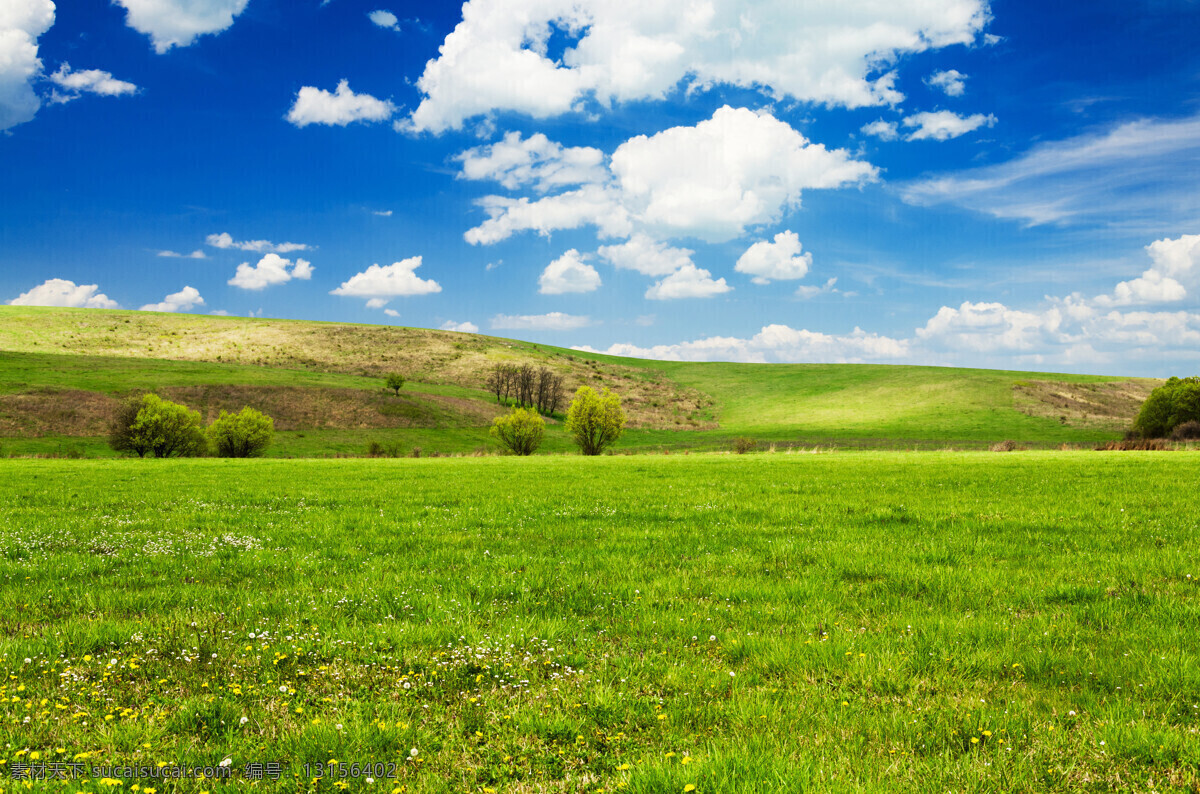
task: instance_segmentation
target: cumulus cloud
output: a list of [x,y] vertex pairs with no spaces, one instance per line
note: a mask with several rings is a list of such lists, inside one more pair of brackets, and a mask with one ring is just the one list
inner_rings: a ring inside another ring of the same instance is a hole
[[672,247],[663,242],[655,240],[644,234],[636,234],[626,241],[615,245],[600,246],[597,253],[617,268],[634,270],[648,276],[660,276],[669,274],[683,267],[693,264],[692,257],[694,250]]
[[1131,230],[1144,229],[1147,236],[1170,233],[1182,226],[1192,228],[1200,214],[1200,191],[1196,190],[1195,174],[1200,167],[1200,114],[1176,121],[1144,120],[1130,122],[1060,141],[1040,143],[1010,161],[902,185],[901,195],[907,203],[923,205],[951,203],[999,218],[1019,220],[1030,226],[1051,223],[1096,223]]
[[115,309],[119,307],[117,303],[98,291],[98,285],[76,285],[73,281],[56,278],[48,280],[13,299],[7,302],[11,305]]
[[390,317],[394,318],[398,318],[402,315],[396,310],[388,308],[389,309],[384,309],[384,314]]
[[49,79],[66,93],[55,92],[54,99],[58,102],[67,102],[77,98],[84,93],[92,93],[104,96],[117,96],[134,94],[139,89],[135,84],[113,78],[111,73],[96,69],[80,71],[73,71],[68,63],[64,62],[56,72]]
[[731,291],[732,287],[727,285],[724,278],[713,280],[708,270],[699,268],[692,264],[688,264],[681,267],[672,274],[657,282],[647,290],[644,297],[653,300],[668,300],[690,298],[705,298]]
[[1114,289],[1112,295],[1100,295],[1095,298],[1095,304],[1104,307],[1173,302],[1182,300],[1187,297],[1189,288],[1200,286],[1200,235],[1184,235],[1176,239],[1163,239],[1153,242],[1146,248],[1154,264],[1138,278],[1118,283]]
[[206,259],[207,257],[203,250],[198,249],[188,254],[184,254],[170,250],[159,250],[155,256],[167,258],[179,258]]
[[[895,73],[885,70],[903,55],[974,41],[989,18],[984,0],[947,0],[937,3],[909,0],[880,3],[786,3],[775,0],[717,0],[681,4],[667,0],[471,0],[463,6],[463,19],[441,44],[438,57],[428,62],[417,84],[424,97],[408,122],[412,129],[436,132],[459,127],[468,119],[498,111],[514,111],[541,119],[575,110],[591,99],[606,107],[614,102],[661,99],[681,84],[689,90],[721,85],[760,89],[776,99],[790,98],[836,106],[894,105],[904,98],[894,87]],[[562,54],[551,50],[551,38],[565,36],[570,41]]]
[[961,136],[984,126],[991,127],[998,121],[994,115],[975,114],[968,116],[960,116],[952,111],[916,112],[903,120],[904,126],[917,128],[905,139],[910,141],[931,139],[938,141],[944,141]]
[[43,66],[38,56],[38,38],[53,25],[55,17],[55,4],[49,0],[23,0],[0,4],[0,132],[16,125],[32,120],[41,106],[41,101],[31,85],[42,74]]
[[961,97],[965,92],[965,84],[966,76],[954,69],[934,72],[924,81],[928,86],[942,90],[948,97]]
[[398,16],[386,10],[374,10],[367,15],[372,23],[379,27],[398,31],[400,29]]
[[413,272],[422,264],[422,256],[414,256],[387,266],[373,264],[364,271],[357,273],[329,294],[333,295],[368,298],[368,306],[375,308],[381,307],[394,297],[422,295],[441,292],[442,288],[436,281],[422,279]]
[[257,264],[252,266],[248,262],[238,265],[234,276],[227,283],[238,288],[250,290],[260,290],[270,286],[286,283],[294,279],[309,280],[313,269],[309,261],[299,258],[293,262],[274,253],[267,253]]
[[249,251],[260,253],[269,252],[282,254],[297,251],[309,250],[310,245],[287,242],[278,244],[265,240],[236,241],[229,233],[209,234],[206,239],[207,245],[221,249],[233,249]]
[[566,314],[561,312],[552,312],[547,314],[537,315],[511,315],[499,314],[490,319],[491,328],[497,330],[546,330],[559,331],[574,330],[589,326],[593,324],[590,317]]
[[298,91],[295,102],[285,118],[294,125],[301,128],[313,124],[345,126],[354,122],[378,122],[388,120],[396,110],[391,101],[381,100],[367,94],[356,94],[349,88],[347,80],[341,80],[333,93],[307,85]]
[[555,230],[595,225],[602,237],[628,237],[640,231],[655,238],[689,236],[718,243],[740,236],[747,227],[776,222],[785,210],[799,207],[803,189],[832,188],[874,180],[878,172],[871,164],[852,159],[850,153],[811,143],[790,126],[767,113],[725,106],[695,126],[671,128],[652,136],[639,135],[620,145],[611,156],[609,180],[533,201],[525,197],[488,196],[478,202],[490,218],[464,235],[473,244],[494,243],[528,229],[545,235]]
[[492,180],[511,190],[528,185],[541,192],[570,185],[601,182],[607,178],[603,151],[589,147],[565,147],[548,139],[544,134],[536,133],[523,141],[519,132],[509,132],[498,142],[474,148],[461,153],[456,159],[462,163],[461,178],[473,180]]
[[206,304],[198,291],[190,286],[186,286],[180,291],[166,296],[162,302],[142,306],[139,311],[162,312],[185,312],[196,306],[202,306]]
[[243,12],[250,0],[114,0],[127,10],[127,24],[134,29],[150,37],[156,53],[162,54],[175,46],[189,46],[198,36],[222,32],[231,26],[235,18]]
[[601,286],[601,279],[596,269],[585,263],[577,249],[570,249],[546,267],[539,278],[539,293],[553,295],[569,293],[585,293],[594,291]]
[[846,335],[833,335],[791,328],[787,325],[769,324],[751,338],[725,337],[710,337],[676,344],[645,347],[629,344],[616,344],[602,351],[586,347],[574,348],[590,352],[601,352],[611,355],[681,361],[724,361],[772,363],[856,363],[865,361],[902,360],[909,355],[909,342],[865,332],[858,328]]
[[754,243],[744,252],[735,265],[735,271],[751,275],[754,284],[769,284],[771,280],[786,280],[803,278],[811,267],[812,257],[811,252],[801,253],[801,243],[797,234],[790,231],[784,231],[775,235],[773,242],[764,240]]
[[874,136],[886,141],[891,141],[899,138],[898,126],[896,122],[880,119],[869,123],[861,127],[861,132],[867,135]]
[[440,326],[442,330],[466,333],[478,333],[479,327],[473,323],[469,322],[461,322],[447,321]]

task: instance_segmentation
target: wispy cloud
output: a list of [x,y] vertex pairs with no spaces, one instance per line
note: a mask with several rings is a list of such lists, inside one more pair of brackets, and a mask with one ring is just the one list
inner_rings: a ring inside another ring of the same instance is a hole
[[1196,188],[1196,175],[1200,166],[1200,115],[1178,120],[1140,120],[1060,141],[1039,144],[1011,161],[918,181],[901,186],[901,197],[908,203],[920,205],[953,204],[1004,219],[1023,221],[1028,227],[1043,224],[1094,224],[1152,234],[1178,232],[1180,226],[1200,222],[1200,192]]

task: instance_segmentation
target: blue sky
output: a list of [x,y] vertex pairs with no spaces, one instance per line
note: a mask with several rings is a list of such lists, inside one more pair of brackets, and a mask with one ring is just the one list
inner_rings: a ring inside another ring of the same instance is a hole
[[893,0],[831,4],[814,0],[472,0],[464,5],[369,0],[0,0],[0,155],[4,177],[0,223],[0,300],[7,302],[233,314],[454,328],[629,355],[703,360],[836,361],[956,365],[1162,376],[1200,371],[1200,7],[1196,0],[1071,3]]

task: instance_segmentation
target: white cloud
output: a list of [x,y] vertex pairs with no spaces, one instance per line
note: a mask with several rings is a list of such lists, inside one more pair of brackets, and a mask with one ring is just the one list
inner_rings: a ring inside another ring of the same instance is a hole
[[422,256],[414,256],[387,266],[373,264],[364,271],[357,273],[329,294],[333,295],[368,298],[378,306],[384,305],[378,301],[400,296],[414,296],[441,292],[442,288],[436,281],[420,279],[414,272],[422,263]]
[[648,276],[662,276],[672,273],[681,268],[693,264],[691,257],[694,251],[688,249],[671,247],[644,234],[636,234],[624,243],[599,247],[597,253],[618,268],[634,270]]
[[225,317],[230,316],[230,312],[226,310],[221,309],[217,310],[213,310],[208,313],[213,316],[218,316]]
[[268,253],[253,267],[248,262],[238,265],[234,276],[227,283],[233,286],[249,290],[258,290],[274,285],[286,283],[294,279],[307,280],[311,278],[312,270],[311,263],[304,259],[297,258],[294,263],[274,253]]
[[375,210],[372,214],[376,216],[385,217],[390,217],[394,214],[392,210]]
[[180,291],[166,296],[162,302],[142,306],[139,311],[160,312],[185,312],[196,306],[202,306],[206,304],[198,291],[190,286],[186,286]]
[[601,182],[607,178],[603,151],[589,147],[564,147],[539,132],[522,141],[520,132],[508,132],[499,142],[469,149],[455,158],[462,163],[461,178],[473,180],[494,180],[510,190],[529,185],[540,192],[570,185]]
[[384,314],[390,317],[394,318],[398,318],[402,315],[396,310],[392,309],[384,309]]
[[0,4],[0,132],[33,119],[41,106],[41,102],[31,85],[42,73],[43,65],[38,56],[38,38],[53,25],[55,17],[55,4],[49,0],[7,0]]
[[319,124],[345,126],[354,122],[376,122],[388,120],[396,110],[391,101],[381,100],[367,94],[356,94],[349,88],[347,80],[341,80],[334,93],[309,86],[302,87],[298,92],[295,101],[285,119],[297,127],[304,127],[310,124]]
[[56,73],[50,75],[50,80],[68,93],[63,94],[55,92],[55,102],[67,102],[77,98],[84,93],[92,93],[104,96],[119,96],[137,93],[138,88],[135,84],[113,78],[111,73],[95,69],[80,71],[72,71],[70,65],[64,61]]
[[769,284],[771,280],[786,280],[803,278],[807,274],[812,262],[812,254],[808,252],[801,254],[801,243],[796,233],[786,230],[775,235],[773,242],[764,240],[754,243],[744,252],[735,265],[735,271],[751,275],[754,284]]
[[727,285],[724,278],[713,280],[709,271],[689,264],[680,268],[672,274],[657,282],[646,291],[645,298],[653,300],[668,300],[690,298],[705,298],[731,291],[732,287]]
[[1188,289],[1200,286],[1200,235],[1184,235],[1176,239],[1163,239],[1153,242],[1146,248],[1155,264],[1144,272],[1139,278],[1118,283],[1111,296],[1102,294],[1094,299],[1097,305],[1107,307],[1172,302],[1183,300],[1189,294]]
[[601,352],[584,346],[576,349],[613,355],[664,360],[808,363],[856,363],[867,361],[905,359],[909,354],[909,342],[869,333],[857,328],[850,334],[840,336],[795,329],[777,323],[765,326],[751,338],[725,337],[711,337],[670,345],[658,345],[647,348],[629,344],[616,344]]
[[869,123],[861,127],[861,132],[865,134],[880,138],[881,140],[890,141],[898,139],[899,135],[896,122],[880,119]]
[[[575,110],[591,98],[605,107],[615,102],[663,98],[682,82],[690,89],[722,84],[759,89],[779,100],[786,97],[833,106],[894,105],[904,98],[894,87],[895,74],[885,70],[903,55],[974,41],[989,18],[984,0],[947,0],[935,4],[919,0],[895,0],[885,3],[799,3],[776,0],[714,0],[679,3],[668,0],[472,0],[463,6],[463,19],[441,44],[438,57],[428,62],[417,84],[424,97],[409,123],[413,129],[436,132],[459,127],[468,119],[498,111],[514,111],[541,119]],[[560,56],[549,49],[551,37],[565,35],[573,40]]]
[[1054,342],[1063,321],[1063,313],[1056,308],[1041,312],[1015,310],[999,303],[974,303],[967,301],[957,308],[943,306],[923,327],[916,330],[916,338],[924,342],[927,347],[983,353],[1002,351],[1041,351]]
[[487,221],[467,232],[464,239],[473,244],[498,242],[519,231],[532,230],[544,235],[556,230],[595,224],[601,235],[627,237],[639,231],[656,238],[690,236],[716,243],[740,236],[747,227],[777,222],[785,210],[799,207],[803,189],[839,187],[875,179],[878,170],[868,163],[853,160],[846,150],[831,150],[810,142],[790,126],[767,113],[724,107],[693,127],[675,127],[651,136],[637,136],[620,145],[611,156],[611,180],[533,201],[491,195],[477,202],[490,215]]
[[260,253],[269,252],[282,254],[297,251],[309,250],[310,246],[306,244],[300,244],[288,242],[278,244],[265,240],[236,241],[229,233],[209,234],[206,239],[206,245],[221,249],[233,249],[249,251]]
[[561,312],[552,312],[547,314],[537,315],[509,315],[499,314],[490,319],[491,329],[502,330],[548,330],[559,331],[574,330],[592,325],[591,317],[566,314]]
[[960,116],[952,111],[916,112],[903,120],[904,126],[917,128],[905,139],[910,141],[930,139],[938,141],[944,141],[961,136],[984,126],[991,127],[998,121],[994,115],[975,114],[968,116]]
[[368,14],[370,21],[374,24],[379,27],[398,31],[400,29],[398,17],[391,12],[384,10],[374,10]]
[[[810,299],[822,294],[840,293],[835,287],[837,281],[836,277],[828,279],[822,286],[801,285],[795,292],[795,296],[805,299]],[[849,297],[856,293],[845,293]]]
[[98,291],[98,285],[77,285],[69,280],[54,278],[48,280],[13,299],[8,302],[10,305],[114,309],[119,307],[117,303]]
[[479,327],[473,323],[469,322],[458,322],[448,321],[441,326],[442,330],[466,333],[478,333]]
[[924,81],[928,86],[940,89],[949,97],[961,97],[965,92],[965,84],[966,76],[954,69],[934,72]]
[[198,249],[188,254],[184,254],[170,250],[162,250],[157,252],[155,256],[169,258],[179,258],[206,259],[207,257],[203,250]]
[[222,32],[231,26],[235,18],[243,12],[250,0],[113,0],[127,10],[127,25],[151,38],[155,51],[161,55],[174,46],[189,46],[198,36]]
[[1200,218],[1200,191],[1196,190],[1195,175],[1200,167],[1200,115],[1176,121],[1140,120],[1060,141],[1041,143],[1010,161],[904,185],[901,194],[908,203],[926,205],[947,202],[1001,218],[1020,220],[1031,226],[1049,223],[1098,223],[1150,236],[1170,233],[1182,226],[1193,228]]
[[539,278],[539,293],[551,295],[570,293],[585,293],[594,291],[601,286],[601,279],[596,269],[585,263],[576,249],[570,249],[546,267]]
[[390,298],[371,298],[366,303],[366,308],[371,309],[380,309],[386,306],[390,302]]

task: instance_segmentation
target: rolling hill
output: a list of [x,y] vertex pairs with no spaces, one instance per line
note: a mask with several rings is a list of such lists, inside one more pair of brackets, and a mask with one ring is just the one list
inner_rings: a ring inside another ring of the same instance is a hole
[[[622,449],[727,448],[734,437],[743,436],[788,446],[923,447],[981,447],[1006,438],[1031,446],[1094,443],[1119,436],[1157,380],[916,366],[661,362],[613,357],[481,335],[400,327],[86,309],[0,306],[0,443],[7,454],[108,454],[102,437],[110,410],[125,393],[149,389],[215,417],[219,410],[251,405],[275,417],[280,432],[271,454],[295,456],[356,455],[372,440],[406,451],[465,453],[494,449],[486,431],[491,419],[505,409],[484,388],[486,373],[495,363],[530,363],[558,371],[571,391],[583,384],[610,388],[621,395],[631,422]],[[560,424],[552,420],[543,451],[565,451],[572,448]],[[381,377],[396,370],[410,379],[399,397],[384,392]]]

